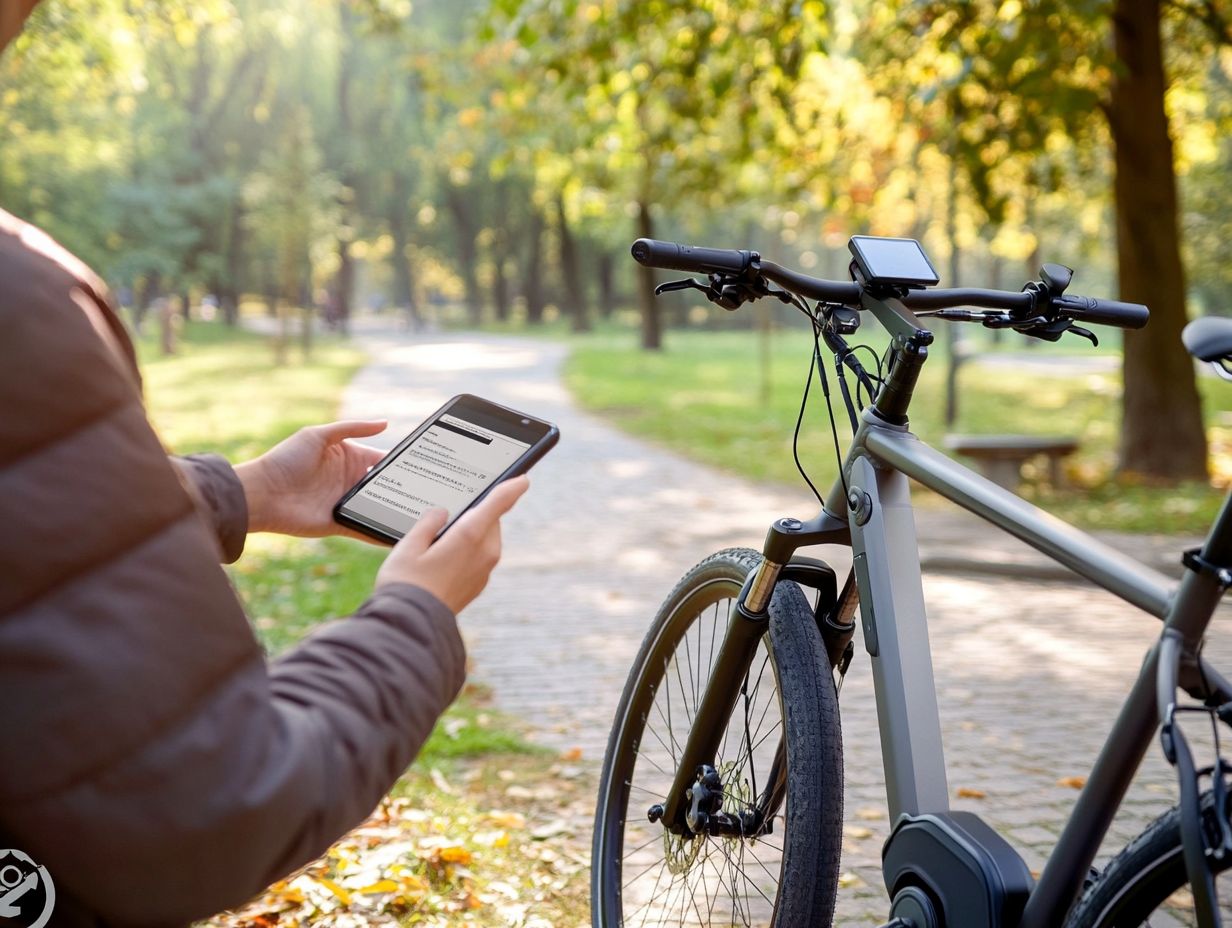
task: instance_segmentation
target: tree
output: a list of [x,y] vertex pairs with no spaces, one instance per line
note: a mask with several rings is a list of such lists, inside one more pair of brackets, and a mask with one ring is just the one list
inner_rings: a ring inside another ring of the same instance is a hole
[[[1148,304],[1153,312],[1147,331],[1125,335],[1121,468],[1163,480],[1206,476],[1206,447],[1192,365],[1179,341],[1186,320],[1184,276],[1177,213],[1175,161],[1164,97],[1168,87],[1161,23],[1179,40],[1194,38],[1175,27],[1176,17],[1214,16],[1208,34],[1223,42],[1217,4],[1172,4],[1164,9],[1158,0],[1068,3],[1057,0],[1034,0],[1013,4],[982,2],[958,5],[932,2],[910,7],[890,32],[899,39],[911,35],[913,52],[933,61],[957,63],[961,73],[946,88],[960,143],[971,156],[962,161],[974,189],[987,189],[989,174],[1007,160],[1049,152],[1059,133],[1088,143],[1105,137],[1111,142],[1121,299]],[[979,109],[969,105],[972,98],[983,98]]]
[[[526,107],[540,116],[535,122],[555,132],[556,150],[569,158],[575,178],[608,191],[616,212],[633,216],[636,236],[656,236],[655,210],[727,205],[722,198],[740,186],[740,176],[775,177],[775,170],[747,170],[756,159],[776,159],[783,149],[778,139],[805,49],[816,46],[826,29],[823,3],[690,2],[675,0],[597,2],[593,0],[502,0],[494,5],[503,17],[503,33],[516,38],[523,49],[523,83],[536,89],[523,100]],[[653,293],[654,273],[639,267],[643,347],[653,350],[662,347],[662,326]]]

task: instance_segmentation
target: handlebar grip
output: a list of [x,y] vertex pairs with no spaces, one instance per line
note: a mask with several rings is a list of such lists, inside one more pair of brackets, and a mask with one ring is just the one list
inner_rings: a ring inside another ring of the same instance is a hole
[[1140,304],[1072,295],[1063,295],[1053,299],[1052,306],[1077,321],[1130,329],[1140,329],[1146,325],[1150,314],[1147,306]]
[[631,252],[634,259],[644,266],[690,272],[716,272],[743,273],[753,258],[753,252],[699,247],[643,238],[639,238],[632,245]]

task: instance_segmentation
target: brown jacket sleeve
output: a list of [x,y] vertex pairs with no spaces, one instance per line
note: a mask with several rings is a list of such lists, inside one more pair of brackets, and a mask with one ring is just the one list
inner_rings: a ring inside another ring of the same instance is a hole
[[348,829],[363,820],[414,757],[441,712],[455,697],[463,681],[464,653],[452,614],[429,594],[412,586],[387,587],[362,605],[354,617],[325,627],[269,667],[256,658],[227,674],[201,698],[193,711],[163,732],[80,781],[5,808],[5,828],[79,903],[109,922],[124,925],[181,924],[236,905],[319,854]]
[[184,456],[173,456],[168,458],[198,503],[198,509],[218,538],[223,563],[234,563],[242,554],[247,534],[248,518],[247,504],[243,488],[230,463],[219,454],[197,454]]
[[325,626],[277,661],[267,663],[217,557],[238,520],[231,477],[219,469],[225,490],[210,503],[210,479],[201,494],[215,514],[213,527],[204,521],[145,418],[128,345],[97,281],[44,238],[0,211],[0,522],[0,701],[7,718],[0,744],[0,834],[48,869],[57,889],[56,923],[87,922],[131,926],[181,924],[237,904],[320,852],[371,809],[409,762],[463,682],[465,655],[453,615],[428,593],[411,586],[384,587],[350,619]]

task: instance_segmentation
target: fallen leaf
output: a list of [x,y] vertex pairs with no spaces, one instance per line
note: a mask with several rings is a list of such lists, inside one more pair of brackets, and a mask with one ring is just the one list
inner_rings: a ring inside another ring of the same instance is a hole
[[981,799],[986,798],[986,794],[983,790],[965,787],[959,787],[956,791],[956,796],[960,798]]
[[526,824],[526,819],[522,814],[514,812],[493,811],[486,814],[486,819],[501,828],[519,830],[525,828]]
[[583,756],[582,748],[578,747],[574,747],[561,754],[561,760],[568,762],[575,762],[581,760]]
[[1072,776],[1062,778],[1057,781],[1057,785],[1077,789],[1081,789],[1085,786],[1086,778],[1082,776]]
[[438,852],[440,860],[448,863],[469,864],[472,858],[471,853],[464,847],[456,845],[440,848]]
[[449,795],[457,795],[455,791],[445,778],[438,768],[433,767],[429,772],[429,776],[434,786],[439,790]]
[[572,829],[570,825],[562,819],[558,819],[535,829],[530,833],[533,840],[540,841],[544,841],[554,837],[571,833]]
[[396,892],[399,890],[399,885],[394,881],[390,879],[382,879],[354,891],[361,894],[378,894]]
[[489,832],[478,832],[473,837],[474,842],[482,846],[495,847],[503,847],[508,846],[510,840],[506,831],[491,831]]
[[351,903],[351,893],[334,881],[325,877],[317,877],[316,882],[327,889],[345,905],[349,906]]
[[863,839],[871,837],[873,833],[871,829],[861,826],[848,825],[843,828],[843,832],[845,836],[856,839]]

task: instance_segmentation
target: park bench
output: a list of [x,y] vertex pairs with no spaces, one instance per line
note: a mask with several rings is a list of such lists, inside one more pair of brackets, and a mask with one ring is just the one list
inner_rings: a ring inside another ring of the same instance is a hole
[[953,434],[945,437],[945,446],[956,453],[974,459],[985,476],[1005,489],[1016,490],[1021,480],[1021,467],[1029,459],[1038,455],[1047,456],[1050,480],[1053,486],[1062,485],[1061,459],[1078,449],[1078,440],[1073,438],[1017,435],[965,435]]

